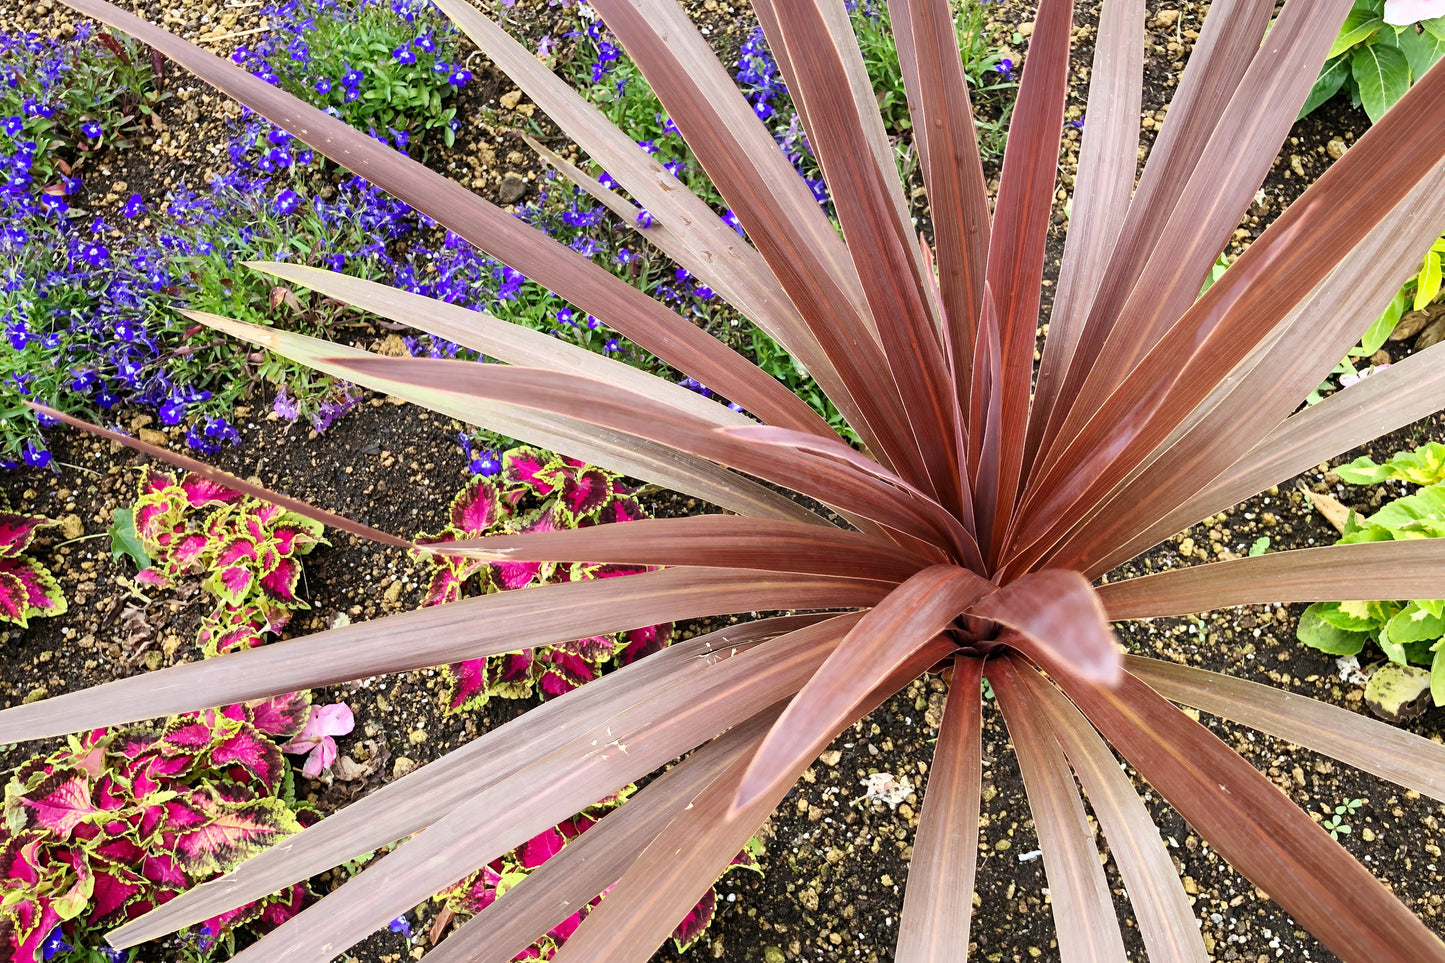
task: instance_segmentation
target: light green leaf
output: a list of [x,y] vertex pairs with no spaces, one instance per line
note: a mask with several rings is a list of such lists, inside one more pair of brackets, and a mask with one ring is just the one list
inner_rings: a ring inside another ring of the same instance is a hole
[[1378,13],[1368,9],[1363,9],[1358,4],[1350,12],[1345,20],[1328,56],[1332,58],[1367,40],[1385,25]]
[[1253,543],[1248,553],[1249,557],[1256,557],[1265,554],[1270,545],[1270,538],[1266,536],[1258,539]]
[[1421,21],[1421,25],[1427,33],[1438,39],[1445,40],[1445,16]]
[[1417,278],[1417,285],[1413,305],[1414,310],[1421,310],[1434,301],[1440,292],[1442,285],[1442,259],[1440,254],[1432,250],[1426,254],[1421,271]]
[[1320,607],[1332,603],[1317,603],[1304,610],[1297,631],[1297,638],[1306,645],[1331,655],[1341,656],[1354,655],[1360,653],[1369,637],[1369,633],[1343,630],[1331,625],[1318,616]]
[[1396,38],[1397,44],[1405,55],[1410,66],[1412,76],[1412,80],[1416,81],[1445,54],[1445,39],[1429,33],[1417,33],[1413,27],[1406,27]]
[[1362,345],[1365,355],[1372,355],[1382,347],[1409,306],[1409,300],[1405,292],[1401,291],[1397,293],[1380,317],[1375,321],[1362,338]]
[[1350,463],[1335,469],[1336,474],[1346,483],[1358,485],[1375,484],[1392,477],[1393,471],[1389,464],[1379,465],[1367,456],[1361,456]]
[[1359,87],[1362,105],[1373,123],[1378,123],[1388,109],[1408,91],[1410,84],[1410,68],[1403,52],[1394,44],[1372,43],[1360,47],[1351,56],[1351,72]]
[[1391,641],[1402,644],[1435,640],[1445,634],[1445,620],[1434,616],[1417,603],[1412,602],[1389,620],[1386,630]]
[[1344,84],[1350,73],[1350,58],[1342,55],[1327,61],[1309,94],[1296,119],[1302,119],[1336,94]]
[[141,570],[151,567],[152,561],[142,545],[135,529],[133,508],[118,509],[114,514],[112,524],[108,530],[110,535],[113,558],[118,559],[124,556],[131,558]]
[[1431,662],[1430,675],[1430,687],[1433,703],[1437,706],[1445,705],[1445,646],[1436,649]]

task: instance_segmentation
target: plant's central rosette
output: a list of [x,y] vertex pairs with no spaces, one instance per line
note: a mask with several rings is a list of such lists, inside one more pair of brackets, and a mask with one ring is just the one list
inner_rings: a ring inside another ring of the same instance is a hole
[[967,615],[957,617],[948,630],[950,637],[958,646],[962,654],[986,657],[1001,652],[1005,645],[997,640],[1002,628],[997,622]]

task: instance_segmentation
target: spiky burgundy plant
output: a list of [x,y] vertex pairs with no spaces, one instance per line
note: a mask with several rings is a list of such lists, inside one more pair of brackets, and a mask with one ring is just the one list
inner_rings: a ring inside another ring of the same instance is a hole
[[[1109,748],[1114,747],[1219,852],[1346,960],[1445,960],[1443,944],[1302,811],[1170,700],[1239,721],[1445,800],[1445,749],[1343,710],[1199,670],[1121,655],[1107,623],[1259,602],[1431,597],[1445,568],[1445,542],[1364,544],[1281,552],[1090,587],[1105,572],[1194,521],[1434,408],[1445,385],[1445,352],[1433,347],[1302,413],[1291,413],[1388,301],[1445,221],[1445,69],[1437,67],[1267,230],[1200,300],[1200,284],[1262,182],[1350,6],[1350,0],[1288,0],[1271,26],[1276,0],[1216,0],[1136,186],[1144,2],[1105,0],[1067,245],[1037,384],[1032,377],[1043,263],[1069,67],[1072,0],[1041,0],[992,213],[946,0],[890,2],[935,236],[918,241],[842,0],[758,0],[754,3],[832,191],[842,239],[674,0],[595,0],[746,230],[749,244],[495,25],[461,0],[437,3],[656,220],[644,235],[800,358],[864,442],[856,452],[783,387],[657,303],[456,184],[102,0],[66,1],[138,38],[749,411],[762,425],[711,400],[497,319],[328,272],[270,263],[257,269],[475,349],[507,364],[388,359],[211,316],[198,319],[290,357],[469,422],[702,498],[731,513],[491,538],[460,546],[478,558],[668,565],[660,572],[496,594],[126,680],[0,713],[0,741],[32,738],[687,618],[764,609],[820,612],[744,624],[675,646],[559,698],[406,777],[113,935],[122,946],[166,932],[412,833],[414,838],[237,959],[327,960],[437,890],[629,781],[702,746],[572,847],[526,897],[502,898],[431,953],[430,960],[504,960],[598,891],[614,886],[556,958],[610,962],[647,957],[831,738],[923,671],[951,667],[951,690],[922,814],[900,931],[899,960],[956,960],[967,943],[980,785],[980,678],[990,679],[1013,738],[1041,839],[1063,959],[1123,959],[1122,940],[1071,768],[1106,833],[1152,960],[1205,960],[1199,931],[1156,829]],[[637,209],[575,170],[569,173],[617,211]],[[827,519],[758,480],[808,496],[838,513]]]

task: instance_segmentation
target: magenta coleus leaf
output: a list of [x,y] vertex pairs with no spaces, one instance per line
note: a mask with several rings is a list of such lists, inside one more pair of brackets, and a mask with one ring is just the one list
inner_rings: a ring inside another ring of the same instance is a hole
[[89,922],[94,925],[108,925],[127,919],[126,910],[148,889],[147,880],[136,872],[119,865],[111,865],[94,871]]
[[443,703],[444,711],[449,714],[462,711],[470,711],[481,707],[488,700],[487,671],[487,659],[475,659],[447,665],[442,667],[443,682],[445,689]]
[[500,521],[504,513],[496,485],[481,477],[473,479],[454,499],[449,510],[450,526],[467,537],[485,532]]
[[32,543],[36,529],[56,524],[49,519],[42,516],[18,514],[0,511],[0,558],[16,558]]
[[299,584],[301,569],[300,562],[293,559],[278,559],[274,568],[264,574],[260,581],[261,588],[267,597],[278,604],[296,607],[305,607],[305,603],[297,597],[296,590]]
[[174,844],[174,854],[180,866],[192,875],[222,872],[299,830],[295,817],[280,799],[266,798],[237,806],[226,805],[213,819],[199,826],[176,834]]
[[256,580],[254,572],[246,565],[235,565],[217,569],[206,583],[207,589],[223,600],[237,605],[244,599]]
[[537,449],[523,446],[509,450],[503,456],[503,480],[510,487],[525,487],[544,497],[551,494],[556,488],[559,480],[558,474],[565,467],[554,455]]
[[609,523],[631,521],[649,517],[636,500],[630,497],[613,498],[597,512],[597,520],[602,523]]
[[27,817],[26,828],[43,828],[63,839],[70,837],[77,827],[101,812],[94,804],[91,795],[91,780],[88,773],[75,768],[60,768],[48,775],[18,800],[27,809]]
[[302,691],[247,703],[246,708],[256,729],[268,735],[281,738],[290,738],[300,733],[309,716],[311,705],[311,695],[309,691]]
[[716,911],[716,896],[714,890],[709,889],[702,898],[674,930],[672,937],[679,952],[686,952],[703,934],[714,919]]
[[188,503],[192,508],[209,507],[231,504],[242,499],[242,494],[194,473],[190,473],[183,478],[179,486],[185,495]]
[[283,771],[284,763],[280,749],[257,728],[244,722],[235,732],[212,747],[210,751],[210,763],[218,767],[239,766],[257,778],[271,791],[278,787]]
[[12,960],[26,962],[43,959],[43,946],[50,933],[60,921],[60,916],[48,900],[44,901],[32,897],[24,896],[14,902],[0,906],[0,951],[10,951]]
[[28,593],[25,585],[16,575],[0,571],[0,621],[15,623],[27,628]]
[[565,478],[561,486],[560,497],[564,507],[574,520],[596,516],[612,499],[614,491],[610,475],[599,469],[587,469]]
[[553,827],[546,830],[524,843],[517,851],[518,858],[523,868],[529,870],[537,868],[561,850],[565,842],[563,835]]

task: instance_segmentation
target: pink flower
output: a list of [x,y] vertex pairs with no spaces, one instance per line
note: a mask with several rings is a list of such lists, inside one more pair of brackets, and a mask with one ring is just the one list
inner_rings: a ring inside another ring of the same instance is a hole
[[1396,26],[1409,24],[1438,17],[1445,16],[1445,0],[1385,0],[1383,18],[1385,23]]
[[316,778],[336,761],[338,751],[333,737],[350,733],[354,726],[354,717],[349,707],[342,702],[323,706],[312,706],[304,728],[293,740],[282,747],[283,752],[295,754],[309,753],[301,772],[309,778]]

